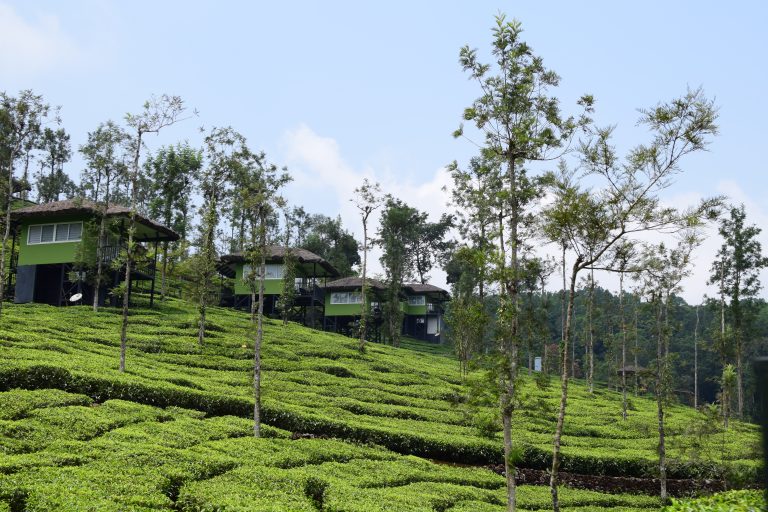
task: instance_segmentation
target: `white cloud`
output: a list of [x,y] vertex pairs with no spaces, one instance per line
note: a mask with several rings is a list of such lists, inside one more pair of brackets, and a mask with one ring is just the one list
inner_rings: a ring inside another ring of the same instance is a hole
[[0,3],[0,76],[11,77],[46,72],[60,68],[74,61],[79,53],[72,39],[63,32],[56,16],[41,13],[33,20],[26,20],[17,13],[13,7],[4,3]]
[[[355,169],[343,159],[338,142],[332,138],[321,136],[304,124],[288,131],[282,139],[287,163],[295,180],[288,188],[287,197],[293,204],[302,205],[308,212],[324,214],[330,216],[341,215],[343,224],[358,240],[362,240],[362,225],[359,213],[350,200],[354,195],[354,189],[361,185],[364,178],[380,183],[384,193],[389,193],[411,206],[427,212],[432,220],[437,220],[441,214],[448,211],[446,204],[451,192],[443,191],[443,187],[450,185],[450,176],[445,168],[438,169],[424,182],[404,180],[389,172],[372,168]],[[382,272],[378,260],[380,253],[377,249],[369,253],[369,267],[372,273]],[[436,269],[430,273],[432,284],[446,287],[444,273]],[[369,235],[375,231],[379,221],[378,212],[369,219]]]

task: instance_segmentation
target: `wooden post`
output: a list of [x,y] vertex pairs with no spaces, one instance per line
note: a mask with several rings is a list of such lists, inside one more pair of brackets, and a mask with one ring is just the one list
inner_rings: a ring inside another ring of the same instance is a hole
[[58,297],[57,306],[61,306],[62,304],[62,297],[64,293],[65,270],[65,265],[67,264],[62,263],[61,265],[60,280]]
[[150,296],[150,302],[149,307],[152,308],[153,306],[155,286],[156,276],[157,258],[158,240],[158,236],[157,232],[155,236],[154,247],[154,260],[153,264],[151,285]]
[[[10,255],[10,269],[8,273],[8,280],[6,290],[10,290],[12,282],[12,277],[15,273],[17,262],[14,258],[15,252],[16,238],[18,234],[17,226],[14,225],[12,228],[12,245]],[[4,298],[0,298],[1,301]],[[16,261],[16,264],[13,263]],[[15,290],[14,295],[15,297]]]
[[[313,285],[310,291],[310,314],[311,328],[315,329],[315,290],[317,274],[316,267],[316,262],[313,262],[313,274],[312,272]],[[306,311],[305,309],[304,324],[305,325],[307,324],[306,319]]]

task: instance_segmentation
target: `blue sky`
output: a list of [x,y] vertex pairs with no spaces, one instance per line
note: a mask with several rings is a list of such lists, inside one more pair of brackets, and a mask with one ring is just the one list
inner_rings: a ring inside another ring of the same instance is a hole
[[[761,150],[766,143],[768,73],[766,66],[768,4],[761,2],[515,2],[210,2],[0,1],[0,87],[9,92],[31,87],[62,108],[63,126],[71,133],[74,146],[84,142],[87,132],[106,119],[121,120],[125,112],[138,110],[149,94],[180,94],[200,115],[148,140],[151,149],[183,139],[198,144],[200,126],[231,125],[245,134],[252,148],[265,150],[275,163],[287,165],[297,180],[287,190],[288,199],[316,213],[341,214],[350,230],[361,231],[347,199],[365,175],[382,182],[386,190],[435,215],[446,210],[442,185],[449,185],[443,167],[453,160],[466,161],[476,150],[469,142],[451,138],[464,109],[479,93],[457,65],[459,47],[468,44],[487,57],[493,16],[501,10],[522,21],[526,40],[563,79],[558,92],[566,112],[585,91],[597,98],[597,119],[601,124],[616,124],[617,146],[623,150],[645,140],[646,133],[635,125],[638,109],[683,93],[687,86],[704,88],[719,104],[721,132],[707,152],[684,161],[685,172],[668,194],[668,201],[680,203],[723,192],[747,206],[751,221],[766,226],[768,215],[763,200],[768,182]],[[686,299],[697,300],[706,292],[706,267],[719,242],[714,231],[701,249],[695,274],[686,284]],[[79,158],[66,168],[75,177],[82,168]]]

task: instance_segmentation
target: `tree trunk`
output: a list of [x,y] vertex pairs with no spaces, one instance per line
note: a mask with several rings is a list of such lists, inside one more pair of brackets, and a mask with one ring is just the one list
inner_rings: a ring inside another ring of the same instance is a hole
[[590,394],[594,392],[594,311],[594,290],[595,286],[594,277],[594,270],[590,269],[590,277],[588,305],[588,346],[587,350],[588,354],[588,363],[589,367],[588,372],[588,386]]
[[566,243],[567,242],[563,241],[562,250],[561,269],[562,267],[562,279],[561,302],[561,342],[564,341],[565,336],[566,314],[566,290],[567,286],[566,281],[567,281],[566,272]]
[[261,349],[263,337],[263,317],[264,295],[264,285],[266,261],[265,255],[266,243],[266,228],[264,224],[264,219],[261,219],[260,230],[260,241],[259,239],[260,251],[259,294],[257,317],[256,319],[257,327],[254,343],[254,437],[260,437],[261,431],[261,390],[260,386],[261,382]]
[[622,396],[622,417],[626,422],[627,416],[627,393],[626,370],[626,328],[624,306],[624,290],[623,285],[624,277],[624,273],[620,272],[620,280],[619,301],[621,333],[622,339],[621,358],[621,374]]
[[657,349],[656,393],[659,442],[658,450],[659,460],[660,498],[662,503],[665,504],[667,500],[667,483],[666,460],[665,433],[664,414],[664,384],[666,368],[666,359],[664,353],[664,340],[666,336],[665,328],[662,322],[662,317],[664,310],[663,300],[660,293],[658,299],[657,323],[658,327]]
[[570,283],[570,290],[568,298],[566,319],[563,340],[561,347],[561,395],[560,404],[556,427],[553,442],[553,450],[552,465],[550,475],[550,488],[552,497],[553,511],[559,512],[560,508],[558,492],[558,474],[560,463],[560,457],[561,441],[566,410],[568,391],[568,350],[575,297],[575,290],[576,282],[580,261],[578,256],[572,271]]
[[363,248],[362,282],[361,291],[361,311],[360,322],[359,351],[364,354],[366,350],[366,344],[365,333],[367,326],[367,281],[366,277],[367,267],[367,227],[368,213],[364,213],[363,218],[364,239]]
[[743,396],[743,348],[740,339],[736,346],[737,383],[737,397],[738,417],[743,418],[744,397]]
[[720,262],[719,270],[720,284],[720,326],[722,350],[721,351],[722,365],[724,368],[726,363],[725,354],[726,350],[725,345],[726,342],[725,337],[725,312],[724,283],[724,268],[723,270],[724,263]]
[[635,370],[634,374],[635,396],[639,396],[639,379],[638,364],[639,340],[638,317],[638,310],[636,302],[634,312],[635,314],[634,331],[634,342],[635,346],[634,353],[634,362]]
[[214,221],[217,204],[217,198],[212,195],[210,198],[210,203],[204,219],[205,224],[205,231],[202,238],[202,262],[203,270],[202,283],[200,289],[198,311],[199,315],[198,326],[198,342],[201,347],[204,343],[205,335],[208,292],[211,285],[211,272],[210,270],[215,263],[213,260],[214,256],[214,250],[213,239],[215,232],[216,222]]
[[575,378],[575,370],[576,348],[576,339],[574,336],[574,340],[571,344],[571,358],[570,362],[571,378]]
[[[518,368],[519,347],[518,332],[518,307],[519,293],[517,281],[519,277],[518,242],[519,206],[516,199],[517,189],[517,177],[514,157],[509,156],[507,161],[510,196],[512,202],[510,210],[510,233],[509,240],[511,256],[510,267],[512,277],[504,277],[501,288],[501,306],[507,301],[507,307],[512,307],[510,322],[508,331],[502,332],[501,347],[502,354],[507,360],[508,364],[505,375],[501,378],[503,384],[501,392],[500,401],[504,440],[504,458],[507,487],[507,512],[514,512],[516,508],[516,489],[515,480],[516,470],[513,458],[512,423]],[[504,271],[506,264],[506,249],[504,245],[503,211],[499,213],[500,232],[500,242],[502,275],[508,275]],[[504,315],[511,313],[505,310]]]
[[161,301],[165,301],[166,297],[166,281],[168,258],[168,246],[169,242],[165,241],[163,244],[163,253],[162,257],[163,261],[161,269]]
[[103,269],[104,249],[104,240],[106,233],[106,212],[108,208],[108,203],[101,216],[97,242],[97,249],[96,253],[97,259],[97,266],[94,286],[93,309],[93,313],[98,311],[100,296],[100,289]]
[[207,302],[207,290],[205,287],[201,292],[200,298],[200,302],[198,308],[198,343],[200,347],[204,344],[206,324]]
[[[104,204],[102,208],[99,230],[97,241],[97,270],[94,288],[93,311],[97,313],[100,297],[100,288],[102,280],[103,266],[103,253],[105,242],[106,234],[107,214],[109,209],[110,199],[110,190],[111,180],[107,170],[106,174],[105,195]],[[96,191],[96,202],[98,202],[98,193],[99,185],[97,182]]]
[[698,343],[699,315],[699,306],[697,305],[695,309],[696,315],[696,320],[694,334],[694,409],[698,409]]
[[129,307],[131,270],[133,255],[134,236],[136,221],[137,190],[142,131],[138,130],[137,135],[136,148],[134,156],[133,169],[131,188],[131,199],[130,222],[128,232],[127,255],[125,265],[125,270],[122,311],[121,336],[120,369],[121,373],[125,371],[125,359],[127,344],[127,334]]
[[512,460],[512,448],[513,446],[511,434],[512,430],[512,416],[509,404],[505,404],[505,399],[503,396],[501,401],[504,442],[505,475],[507,491],[507,512],[516,512],[516,486],[515,477],[516,469]]
[[11,214],[13,195],[13,163],[15,156],[15,152],[11,149],[8,159],[8,181],[7,202],[5,216],[5,226],[2,244],[0,251],[0,317],[2,314],[2,308],[5,294],[6,274],[6,251],[7,241],[10,235]]
[[[480,300],[484,305],[485,292],[484,288],[485,278],[485,260],[483,259],[479,274],[479,296]],[[480,248],[483,255],[484,255],[484,248],[486,237],[486,231],[485,224],[481,222],[480,229]]]

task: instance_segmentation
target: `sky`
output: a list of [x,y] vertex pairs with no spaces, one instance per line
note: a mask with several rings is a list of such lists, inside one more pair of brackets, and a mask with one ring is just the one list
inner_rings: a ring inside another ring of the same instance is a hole
[[[466,163],[478,150],[471,142],[451,137],[465,109],[480,93],[458,66],[458,49],[467,44],[488,61],[494,15],[502,12],[522,22],[526,41],[562,79],[557,93],[565,113],[577,112],[575,101],[586,92],[596,97],[596,122],[616,126],[616,145],[620,153],[648,140],[649,134],[636,124],[639,108],[649,107],[700,86],[718,104],[720,132],[706,152],[685,159],[678,181],[664,193],[665,202],[682,206],[713,195],[726,194],[734,204],[745,204],[749,222],[768,227],[767,179],[765,162],[768,70],[766,66],[768,3],[756,1],[534,2],[505,1],[383,2],[238,2],[69,0],[65,1],[0,1],[0,89],[12,94],[30,88],[61,108],[62,126],[70,133],[76,149],[103,120],[121,121],[126,112],[138,112],[147,97],[164,93],[179,95],[198,115],[147,139],[149,151],[183,140],[200,145],[200,127],[231,126],[246,136],[252,149],[264,150],[272,162],[288,167],[295,180],[284,192],[289,201],[313,213],[342,216],[343,224],[360,238],[363,229],[349,198],[365,177],[381,183],[383,189],[436,218],[449,209],[450,178],[444,167],[452,161]],[[693,275],[684,282],[683,298],[692,303],[717,292],[706,284],[709,265],[721,242],[713,227],[697,252]],[[77,155],[64,169],[75,179],[84,165]],[[616,279],[606,275],[597,277],[607,288],[616,288]],[[433,271],[433,284],[445,285],[444,273]],[[768,251],[768,229],[760,238]]]

